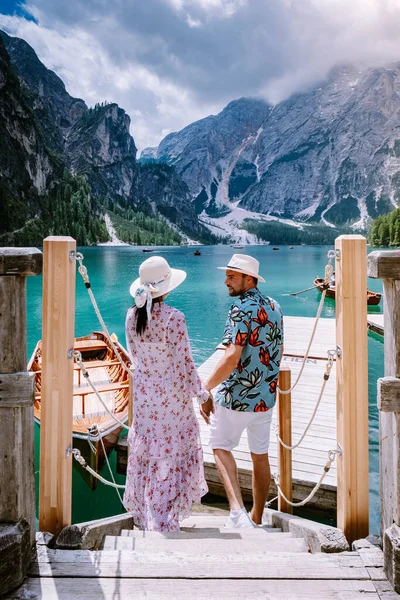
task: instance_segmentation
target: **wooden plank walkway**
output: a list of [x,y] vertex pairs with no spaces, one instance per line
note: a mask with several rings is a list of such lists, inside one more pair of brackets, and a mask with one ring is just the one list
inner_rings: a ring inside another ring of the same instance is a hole
[[[306,497],[319,479],[328,458],[328,451],[336,449],[336,369],[334,365],[319,408],[313,424],[301,445],[293,451],[293,500],[298,501]],[[307,363],[300,381],[292,394],[292,420],[293,444],[300,438],[312,414],[322,385],[327,359],[327,349],[335,349],[335,319],[320,319]],[[284,353],[283,364],[289,366],[292,372],[292,386],[299,372],[315,321],[314,318],[284,317]],[[238,464],[240,484],[245,497],[251,500],[251,482],[252,464],[245,431],[238,447],[233,453]],[[205,470],[210,492],[224,495],[211,450],[208,445],[209,429],[199,415],[205,464]],[[309,507],[333,511],[336,507],[336,464],[335,462]],[[198,369],[201,378],[205,380],[225,351],[221,347]],[[274,411],[269,454],[272,472],[277,472],[277,443],[274,431],[278,411]],[[276,487],[272,482],[270,498],[276,497]],[[198,414],[198,407],[194,406]]]

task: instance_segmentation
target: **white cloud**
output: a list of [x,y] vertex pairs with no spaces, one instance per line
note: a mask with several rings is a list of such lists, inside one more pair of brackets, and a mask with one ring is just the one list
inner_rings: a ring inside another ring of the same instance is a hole
[[330,69],[338,64],[349,63],[376,66],[400,60],[400,0],[144,0],[121,0],[109,3],[104,0],[69,0],[65,2],[50,0],[29,0],[25,7],[36,19],[36,23],[20,18],[0,15],[0,26],[12,35],[24,38],[36,51],[42,61],[62,78],[71,94],[83,98],[89,105],[105,100],[118,102],[132,118],[132,133],[138,146],[156,145],[165,132],[177,130],[197,119],[222,109],[230,100],[243,96],[263,96],[273,104],[325,77]]
[[0,27],[13,35],[23,38],[34,48],[40,59],[48,68],[56,72],[65,84],[68,92],[73,96],[82,98],[89,106],[101,101],[117,102],[131,117],[131,132],[139,150],[148,145],[157,145],[166,134],[173,130],[178,130],[194,120],[201,118],[205,113],[220,108],[211,104],[200,107],[191,96],[190,91],[160,78],[143,65],[128,62],[120,65],[115,62],[92,35],[78,28],[62,32],[38,25],[32,21],[17,17],[0,15]]

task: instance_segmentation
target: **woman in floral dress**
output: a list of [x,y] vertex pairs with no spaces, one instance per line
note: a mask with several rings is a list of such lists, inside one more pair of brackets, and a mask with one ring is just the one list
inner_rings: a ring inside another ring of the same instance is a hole
[[198,376],[193,360],[184,315],[176,309],[164,303],[164,297],[186,279],[186,272],[170,268],[164,258],[154,256],[143,262],[139,270],[140,277],[131,285],[130,292],[135,299],[135,306],[128,310],[126,321],[126,335],[127,345],[134,369],[133,381],[134,397],[134,419],[128,438],[130,448],[124,502],[125,508],[132,513],[135,524],[145,530],[166,531],[179,531],[179,521],[189,516],[193,501],[198,503],[208,489],[204,478],[203,457],[199,426],[193,407],[193,398],[197,398],[200,403],[206,402],[209,396]]

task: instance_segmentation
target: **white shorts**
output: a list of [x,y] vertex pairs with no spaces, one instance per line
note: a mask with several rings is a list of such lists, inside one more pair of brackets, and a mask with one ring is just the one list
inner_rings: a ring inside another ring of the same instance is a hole
[[246,428],[249,448],[250,452],[257,454],[263,454],[268,453],[270,440],[270,432],[273,410],[272,408],[265,412],[244,412],[232,410],[224,407],[217,403],[215,405],[215,414],[211,415],[210,439],[209,444],[212,449],[221,449],[230,451],[239,445],[240,439],[243,432]]

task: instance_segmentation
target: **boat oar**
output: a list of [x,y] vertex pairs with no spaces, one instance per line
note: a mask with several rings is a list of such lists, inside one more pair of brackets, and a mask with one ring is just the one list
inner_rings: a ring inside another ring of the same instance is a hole
[[289,295],[294,296],[296,296],[303,293],[317,288],[317,286],[315,285],[311,287],[294,293],[290,293]]

